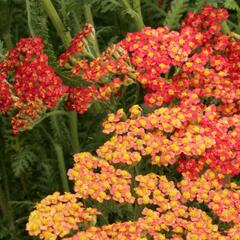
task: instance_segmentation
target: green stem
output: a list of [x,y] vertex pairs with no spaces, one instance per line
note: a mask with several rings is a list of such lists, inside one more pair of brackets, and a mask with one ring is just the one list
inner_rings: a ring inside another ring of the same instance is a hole
[[2,173],[4,188],[4,192],[3,189],[0,189],[1,191],[1,195],[5,193],[5,198],[2,200],[6,208],[5,214],[7,221],[8,219],[9,228],[11,235],[14,236],[15,230],[14,218],[12,206],[10,202],[10,192],[8,180],[9,179],[7,174],[7,170],[3,159],[2,157],[1,164]]
[[13,44],[11,36],[11,33],[8,31],[7,31],[3,33],[3,39],[5,43],[7,49],[9,50],[13,48]]
[[45,119],[49,117],[55,116],[58,115],[63,115],[68,116],[68,113],[64,111],[58,110],[57,111],[53,111],[48,113],[33,124],[32,127],[33,128],[40,123]]
[[55,143],[54,146],[55,151],[56,153],[58,164],[58,166],[60,174],[63,190],[64,192],[68,192],[70,191],[68,183],[68,181],[66,173],[66,169],[65,164],[63,151],[61,145]]
[[135,21],[138,31],[140,31],[144,26],[142,14],[141,7],[141,0],[133,0],[133,10],[138,14],[138,18]]
[[[65,31],[64,25],[59,16],[56,10],[50,0],[42,0],[42,1],[44,8],[52,22],[58,33],[65,47],[67,48],[71,40],[71,37],[69,33]],[[72,142],[74,152],[78,152],[79,150],[78,127],[77,129],[77,113],[75,112],[71,112],[69,113],[70,121],[70,127]]]
[[74,153],[80,152],[80,147],[78,135],[78,129],[77,125],[78,121],[78,117],[77,112],[73,111],[71,112],[69,112],[70,122],[70,128],[72,141],[72,145]]
[[43,5],[43,7],[47,13],[53,24],[56,29],[57,32],[63,43],[66,48],[68,47],[71,40],[71,37],[69,32],[67,31],[66,30],[63,23],[60,18],[56,10],[51,1],[52,0],[41,0]]
[[7,217],[8,215],[7,205],[6,203],[5,194],[3,189],[0,183],[0,209],[4,217],[5,218],[9,218]]
[[81,29],[81,24],[80,26],[79,18],[76,12],[73,12],[72,15],[75,23],[74,28],[74,29],[76,33],[80,31]]
[[[85,3],[83,6],[84,10],[84,14],[87,21],[88,22],[92,24],[94,27],[94,22],[91,10],[90,4]],[[100,52],[98,43],[95,32],[94,35],[92,38],[93,38],[92,42],[94,50],[96,54],[96,56],[99,56],[100,54]]]
[[32,26],[31,11],[29,0],[26,0],[26,7],[27,13],[28,25],[29,31],[31,36],[35,36],[35,33]]
[[62,187],[64,192],[69,192],[69,186],[67,177],[66,172],[66,168],[64,158],[63,150],[60,144],[57,144],[51,136],[46,130],[45,128],[41,126],[41,128],[44,133],[48,138],[52,144],[54,148],[56,155],[58,163],[59,172],[61,180]]

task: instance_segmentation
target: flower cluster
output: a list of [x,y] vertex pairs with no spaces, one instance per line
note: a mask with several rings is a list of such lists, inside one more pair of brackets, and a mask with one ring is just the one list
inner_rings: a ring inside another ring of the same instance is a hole
[[112,199],[120,203],[127,202],[131,203],[135,200],[130,191],[131,175],[127,171],[116,169],[105,160],[92,156],[90,153],[84,152],[79,154],[75,154],[74,159],[75,163],[74,168],[69,170],[68,173],[69,178],[75,182],[74,189],[78,197],[84,198],[88,198],[90,197],[100,202]]
[[186,177],[178,184],[182,192],[182,201],[192,201],[196,200],[200,203],[206,203],[207,205],[221,221],[225,222],[229,222],[238,223],[240,215],[239,214],[240,209],[238,204],[240,200],[239,197],[239,188],[236,183],[225,183],[226,187],[223,189],[222,183],[219,184],[218,177],[213,171],[207,170],[202,176],[195,180],[191,180],[190,178]]
[[89,23],[88,23],[84,25],[81,32],[80,32],[76,35],[74,37],[71,41],[70,45],[66,51],[62,54],[60,55],[59,60],[60,65],[63,66],[73,57],[77,54],[80,54],[83,50],[84,52],[84,39],[88,36],[94,32],[94,30],[93,26]]
[[88,108],[90,103],[93,101],[97,94],[97,90],[96,87],[92,86],[86,87],[88,86],[84,87],[69,87],[68,96],[68,98],[66,104],[69,110],[73,110],[81,114],[85,113],[86,112]]
[[20,131],[24,131],[26,129],[31,129],[32,125],[36,121],[46,112],[46,108],[42,102],[40,101],[42,100],[38,100],[36,101],[28,101],[27,104],[22,103],[21,101],[17,101],[15,104],[15,107],[19,109],[18,113],[12,118],[11,122],[13,134],[17,135]]
[[6,80],[5,81],[6,75],[7,74],[1,73],[0,74],[0,112],[6,112],[12,107],[13,103],[13,97],[10,86]]
[[240,116],[236,114],[231,117],[221,117],[219,114],[215,105],[204,106],[196,94],[188,93],[187,97],[179,105],[171,107],[159,108],[147,115],[142,115],[140,106],[134,106],[129,110],[131,114],[128,119],[121,108],[116,114],[109,114],[108,118],[103,124],[105,134],[114,133],[110,140],[103,144],[97,151],[98,156],[107,160],[111,163],[137,164],[144,156],[149,158],[151,163],[160,166],[166,166],[177,163],[177,170],[193,178],[198,177],[201,172],[207,167],[222,174],[222,178],[227,175],[235,176],[240,173],[240,161],[239,141],[240,133],[239,128]]
[[58,236],[63,237],[70,233],[73,230],[77,230],[80,223],[91,223],[96,221],[96,216],[101,213],[95,209],[91,208],[83,208],[83,204],[80,202],[78,202],[76,196],[70,193],[66,193],[61,196],[59,192],[55,192],[55,193],[44,198],[41,202],[36,205],[36,209],[31,213],[29,217],[29,221],[26,228],[31,236],[38,236],[42,239],[53,240],[57,239]]
[[[148,240],[150,236],[155,240],[164,239],[180,240],[187,239],[187,240],[198,239],[204,240],[209,239],[237,240],[239,236],[240,230],[239,222],[240,216],[240,189],[235,182],[220,182],[216,173],[210,170],[205,171],[197,180],[193,180],[183,173],[183,179],[177,183],[169,179],[165,176],[151,173],[144,175],[136,175],[135,180],[137,184],[130,185],[134,178],[131,174],[126,171],[109,164],[107,161],[94,156],[86,152],[74,155],[75,163],[73,169],[70,169],[68,174],[70,178],[75,181],[75,194],[66,193],[63,195],[56,193],[45,198],[36,207],[37,209],[31,213],[27,227],[30,235],[38,236],[42,239],[57,239],[57,236],[62,237],[66,240],[89,240],[97,238],[101,240],[120,239]],[[144,207],[139,218],[133,221],[113,223],[98,227],[86,225],[82,225],[82,230],[72,234],[71,238],[65,236],[73,230],[78,230],[77,224],[87,222],[97,223],[96,216],[100,213],[95,209],[90,208],[84,209],[81,202],[77,202],[77,198],[87,198],[89,197],[95,199],[101,203],[101,202],[111,199],[117,202],[124,203],[135,203],[134,208]],[[219,224],[225,223],[225,228],[221,229]],[[131,190],[135,197],[129,195]],[[209,208],[212,212],[213,216],[209,213]],[[150,209],[149,206],[156,206]]]
[[121,85],[128,81],[134,81],[139,83],[142,87],[147,89],[144,100],[149,107],[160,106],[164,104],[169,103],[174,99],[183,100],[182,91],[189,90],[198,90],[199,97],[204,98],[210,97],[221,100],[220,105],[217,110],[226,115],[238,112],[240,96],[238,75],[239,71],[239,56],[240,42],[229,35],[221,33],[221,23],[227,19],[228,13],[223,9],[215,9],[210,6],[206,6],[199,14],[189,13],[182,23],[179,31],[171,31],[166,27],[160,27],[155,29],[150,27],[145,27],[142,31],[133,33],[128,33],[124,40],[110,47],[103,53],[94,60],[89,60],[82,58],[73,66],[72,71],[74,76],[79,75],[86,81],[101,85],[102,82],[110,82],[117,76],[121,75]]
[[89,228],[85,231],[78,232],[77,234],[72,237],[68,238],[64,238],[64,240],[93,240],[97,239],[102,240],[128,240],[126,239],[133,240],[147,240],[146,236],[145,236],[143,224],[139,222],[118,222],[120,223],[115,223],[111,225],[106,225],[102,227],[96,228],[98,227],[91,227]]
[[[14,107],[19,111],[16,116],[12,119],[13,127],[13,132],[17,133],[22,130],[28,129],[31,125],[40,115],[39,113],[55,107],[58,102],[66,91],[68,88],[62,85],[62,80],[57,76],[52,68],[48,64],[48,59],[47,55],[43,53],[44,45],[40,37],[34,37],[32,38],[25,38],[21,39],[14,49],[11,50],[0,64],[0,76],[1,93],[0,97],[1,101],[1,111],[6,112],[12,107]],[[14,82],[7,81],[13,74]]]
[[[125,39],[107,50],[94,60],[80,59],[72,69],[73,76],[79,75],[91,85],[87,87],[70,88],[67,104],[70,109],[84,113],[94,100],[107,100],[112,93],[116,93],[122,85],[134,81],[138,82],[146,89],[145,102],[150,107],[158,107],[145,114],[140,105],[133,105],[126,113],[123,108],[109,115],[103,125],[103,132],[111,135],[108,141],[96,149],[95,153],[83,152],[74,155],[74,167],[68,171],[69,179],[74,181],[74,194],[70,194],[74,199],[87,199],[98,207],[101,203],[118,204],[124,209],[124,205],[132,207],[126,216],[132,212],[133,216],[126,220],[125,214],[121,214],[122,222],[114,222],[105,215],[106,226],[96,219],[96,226],[82,226],[78,230],[75,224],[84,220],[78,215],[72,217],[76,219],[72,226],[69,222],[69,212],[65,216],[62,226],[67,226],[63,233],[52,225],[49,233],[48,222],[53,223],[57,213],[55,203],[45,204],[51,208],[46,212],[37,209],[37,220],[47,216],[47,221],[31,225],[36,221],[31,215],[27,228],[32,235],[39,235],[44,239],[55,239],[59,236],[66,240],[89,240],[93,239],[106,240],[139,240],[144,239],[163,240],[167,239],[178,240],[239,240],[240,232],[240,188],[231,178],[240,174],[240,127],[239,100],[240,42],[229,36],[221,33],[221,23],[228,18],[227,11],[206,6],[199,14],[190,13],[182,23],[179,31],[170,31],[166,26],[155,29],[147,27],[136,33],[129,33]],[[85,34],[80,34],[72,41],[72,46],[60,60],[64,65],[72,56],[78,57],[77,53],[82,53],[86,47]],[[98,212],[95,208],[90,216],[95,218]],[[168,172],[171,164],[180,174],[175,171]],[[70,227],[77,231],[70,232]]]
[[[145,175],[136,175],[135,180],[140,183],[133,190],[136,195],[136,204],[146,206],[156,206],[155,210],[146,207],[142,210],[142,214],[136,221],[120,222],[111,224],[100,227],[87,227],[71,237],[63,238],[66,240],[89,240],[97,238],[101,240],[105,239],[109,240],[111,239],[120,240],[124,239],[145,240],[151,236],[154,240],[164,239],[181,240],[185,239],[189,240],[196,239],[204,240],[209,239],[238,240],[240,229],[239,225],[240,211],[239,205],[240,201],[240,188],[234,183],[228,183],[224,185],[217,180],[214,172],[207,170],[198,180],[191,180],[186,176],[177,184],[172,181],[167,179],[165,175],[159,175],[152,173]],[[43,200],[40,204],[41,207],[36,206],[39,212],[43,207],[45,210],[40,211],[46,213],[36,217],[35,211],[31,214],[28,225],[28,229],[30,232],[30,226],[34,226],[31,229],[33,235],[40,234],[36,225],[42,220],[42,216],[49,217],[49,212],[53,212],[52,218],[56,221],[58,212],[54,211],[59,194],[55,194]],[[211,216],[206,213],[206,208],[204,204],[206,204],[208,208],[212,210],[215,216],[219,217],[219,220],[214,222]],[[74,174],[75,176],[84,174],[85,169],[78,168]],[[222,230],[218,227],[221,222],[226,223],[226,228]],[[100,184],[100,182],[97,174],[90,177]],[[80,153],[86,157],[91,157],[90,153]],[[80,188],[86,192],[86,185],[84,183]],[[52,221],[41,223],[43,228]],[[96,210],[91,210],[90,216],[96,214]],[[81,219],[90,221],[89,218],[84,218],[81,211]],[[74,158],[78,158],[80,154],[76,154]],[[56,239],[54,238],[47,238],[46,236],[42,239]],[[51,207],[46,210],[46,205]],[[68,199],[73,196],[70,194]],[[59,232],[53,234],[59,235]],[[93,164],[90,161],[89,165]],[[98,159],[99,162],[103,161]]]

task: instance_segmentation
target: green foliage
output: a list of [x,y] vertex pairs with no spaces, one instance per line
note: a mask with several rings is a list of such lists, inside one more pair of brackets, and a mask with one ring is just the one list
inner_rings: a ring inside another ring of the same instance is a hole
[[225,0],[224,5],[225,8],[231,10],[235,10],[239,11],[240,9],[239,5],[238,4],[235,0]]
[[33,164],[34,163],[38,161],[38,156],[32,150],[31,145],[25,145],[23,149],[19,149],[19,150],[15,155],[13,158],[12,166],[13,172],[16,177],[19,177],[30,169]]
[[50,64],[56,65],[57,57],[54,49],[52,43],[51,39],[49,26],[47,16],[42,7],[41,2],[42,1],[36,0],[27,0],[28,23],[30,34],[33,36],[41,36],[44,41],[45,46],[46,44],[45,52],[47,53],[49,60]]
[[140,86],[136,83],[135,83],[128,86],[124,86],[122,94],[120,101],[120,105],[126,110],[127,110],[133,105],[137,104],[139,100],[140,92]]
[[189,4],[189,0],[173,0],[171,4],[171,8],[167,14],[166,18],[165,19],[164,24],[168,26],[171,29],[173,29],[177,27],[179,23],[179,21],[185,12],[187,12]]
[[121,1],[115,0],[92,0],[89,2],[93,5],[92,6],[96,7],[96,10],[99,12],[104,14],[110,12],[115,12],[117,8],[118,9],[122,7]]

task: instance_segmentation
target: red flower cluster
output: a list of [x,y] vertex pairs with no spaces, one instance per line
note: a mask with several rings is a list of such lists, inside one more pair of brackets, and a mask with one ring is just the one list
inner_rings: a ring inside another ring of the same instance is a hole
[[5,81],[6,75],[5,73],[0,73],[0,112],[6,112],[12,107],[13,103],[13,97],[10,86],[6,80]]
[[39,99],[46,105],[48,109],[54,108],[61,97],[66,91],[68,88],[62,85],[62,80],[56,75],[54,71],[51,67],[47,65],[48,58],[46,54],[41,54],[36,57],[29,62],[22,62],[21,65],[16,68],[15,73],[15,78],[14,89],[17,95],[21,100],[26,101],[30,101],[34,99]]
[[[3,102],[1,106],[1,111],[7,111],[13,104],[13,98],[15,102],[14,106],[20,111],[12,120],[13,128],[13,132],[16,133],[21,130],[28,129],[33,121],[40,117],[40,113],[42,113],[48,109],[54,108],[67,89],[67,87],[63,86],[61,79],[57,76],[52,68],[48,64],[48,59],[47,55],[43,53],[44,45],[40,37],[36,37],[32,38],[21,39],[14,49],[9,52],[0,64],[0,71],[1,77],[0,82],[1,86],[1,102]],[[14,79],[13,86],[5,80],[13,74]]]
[[88,108],[90,103],[95,99],[97,94],[97,90],[96,87],[92,86],[88,87],[69,87],[68,96],[67,102],[66,103],[68,108],[71,110],[77,111],[78,113],[82,114],[86,112]]
[[[221,23],[228,18],[228,13],[223,9],[215,9],[210,6],[206,6],[199,14],[189,13],[181,25],[179,32],[175,31],[171,31],[166,27],[160,27],[156,29],[145,27],[142,31],[134,33],[129,33],[124,40],[109,48],[97,58],[91,61],[82,58],[72,69],[73,75],[80,75],[85,80],[99,85],[103,82],[109,83],[115,77],[121,75],[123,80],[120,85],[124,84],[125,80],[131,80],[139,82],[147,91],[144,100],[149,107],[160,106],[164,103],[169,103],[175,98],[182,100],[182,91],[195,89],[199,90],[198,95],[201,97],[213,97],[217,99],[221,99],[220,106],[216,109],[225,114],[231,114],[239,111],[239,105],[237,104],[240,99],[239,82],[239,55],[240,43],[229,36],[221,33]],[[78,53],[78,46],[75,44],[76,51]]]
[[80,32],[76,35],[74,37],[71,41],[70,45],[66,51],[59,57],[59,62],[61,66],[63,66],[69,61],[71,57],[75,56],[76,54],[80,54],[84,49],[84,38],[85,38],[89,35],[94,32],[94,29],[92,25],[88,23],[84,25],[81,32]]

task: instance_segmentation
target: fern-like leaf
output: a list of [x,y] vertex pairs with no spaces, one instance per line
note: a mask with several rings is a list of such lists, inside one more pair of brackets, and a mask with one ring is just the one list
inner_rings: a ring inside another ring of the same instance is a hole
[[179,23],[179,21],[185,12],[187,11],[189,0],[173,0],[171,5],[171,9],[168,12],[164,22],[164,25],[167,25],[170,29],[174,29],[174,28],[178,27]]
[[49,33],[48,21],[47,16],[44,11],[41,4],[41,1],[37,0],[28,0],[29,5],[27,11],[28,9],[28,22],[29,28],[34,32],[31,34],[42,37],[45,45],[46,46],[45,51],[47,54],[51,65],[56,65],[57,59],[51,40]]
[[235,10],[239,11],[240,9],[239,5],[238,4],[235,0],[225,0],[224,5],[224,7],[230,10]]
[[116,11],[116,9],[118,9],[122,6],[120,2],[121,1],[113,0],[90,0],[90,2],[93,6],[94,8],[96,7],[99,12],[104,13]]
[[32,164],[38,160],[37,155],[30,149],[31,148],[27,146],[23,149],[22,149],[16,153],[14,159],[12,163],[12,167],[14,175],[17,177],[18,177],[25,173],[30,167],[31,169]]

